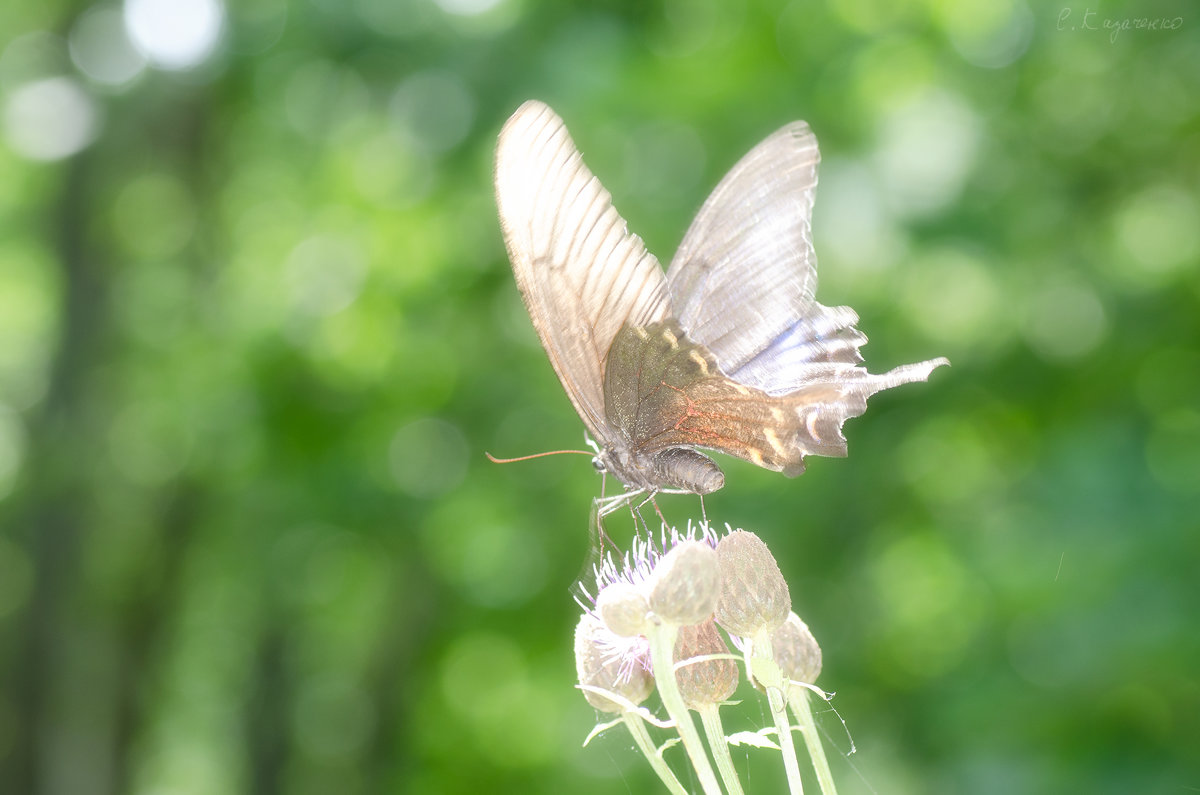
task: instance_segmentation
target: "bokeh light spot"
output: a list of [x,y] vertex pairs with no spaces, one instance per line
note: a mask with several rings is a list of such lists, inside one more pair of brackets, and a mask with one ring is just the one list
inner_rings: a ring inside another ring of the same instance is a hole
[[283,93],[285,115],[290,124],[303,135],[314,140],[326,140],[361,118],[369,101],[369,92],[357,71],[326,60],[311,60],[295,68],[286,83]]
[[226,9],[230,29],[236,31],[236,36],[232,37],[231,45],[238,53],[253,54],[265,52],[280,39],[287,25],[289,17],[289,0],[256,0],[252,2],[239,2]]
[[939,676],[955,665],[962,657],[982,618],[983,603],[966,570],[941,539],[907,533],[884,549],[873,562],[872,577],[878,601],[883,643],[890,648],[886,656],[896,667],[891,673],[898,678],[926,678]]
[[1008,633],[1007,640],[1010,661],[1013,668],[1023,679],[1036,686],[1049,689],[1059,688],[1069,683],[1078,671],[1087,669],[1086,658],[1096,652],[1087,640],[1084,632],[1068,624],[1064,626],[1055,625],[1053,618],[1046,616],[1030,616],[1014,623]]
[[358,298],[366,275],[366,264],[363,255],[357,246],[348,240],[326,236],[313,236],[302,241],[293,249],[285,264],[285,276],[293,307],[304,316],[325,317],[344,310]]
[[875,160],[883,181],[886,195],[895,213],[907,217],[919,217],[935,213],[957,198],[973,165],[978,145],[980,123],[974,112],[959,98],[944,92],[926,92],[890,112],[883,120],[878,133],[879,141]]
[[1017,60],[1028,48],[1033,36],[1035,17],[1023,0],[975,0],[967,2],[948,0],[935,4],[934,9],[956,50],[972,65],[988,68],[998,68],[1007,66]]
[[903,475],[928,502],[936,504],[970,503],[1005,481],[995,461],[995,453],[979,434],[977,424],[957,417],[931,417],[911,432],[902,444],[899,454]]
[[526,602],[544,586],[549,566],[545,551],[537,545],[531,545],[518,524],[495,520],[482,522],[477,518],[485,511],[477,502],[464,494],[455,504],[442,506],[421,529],[427,556],[442,578],[468,599],[486,607],[509,607]]
[[644,125],[624,135],[627,140],[626,171],[623,184],[641,200],[661,204],[690,193],[698,183],[704,168],[706,157],[705,146],[693,128],[683,124],[662,122]]
[[369,27],[384,35],[400,38],[409,39],[430,34],[435,25],[441,21],[437,6],[424,0],[353,0],[353,5],[358,14]]
[[915,7],[904,4],[891,3],[884,0],[851,0],[830,5],[830,11],[849,27],[863,33],[876,34],[892,29],[908,14],[912,13]]
[[466,474],[468,449],[466,441],[458,427],[446,421],[434,418],[423,418],[408,424],[397,431],[390,444],[389,456],[393,478],[401,490],[415,497],[433,497],[446,493],[459,485]]
[[1106,314],[1096,293],[1084,284],[1062,280],[1036,292],[1029,303],[1023,332],[1030,345],[1044,358],[1050,360],[1077,358],[1091,352],[1103,339],[1107,326]]
[[44,30],[36,30],[16,37],[0,48],[0,87],[7,93],[17,89],[23,84],[51,76],[66,74],[71,66],[67,53],[66,44],[60,36]]
[[57,343],[61,272],[53,265],[52,254],[41,245],[16,238],[0,241],[0,328],[0,379],[0,392],[8,404],[18,410],[29,408],[44,394],[50,359]]
[[[512,640],[498,635],[477,633],[463,635],[448,652],[441,666],[443,698],[454,711],[467,718],[473,716],[477,719],[499,712],[496,708],[498,701],[502,705],[505,687],[522,687],[528,673],[527,666],[519,649]],[[500,683],[508,683],[499,687],[492,687]]]
[[330,761],[353,759],[360,753],[373,731],[376,721],[375,708],[359,685],[344,676],[326,675],[311,678],[302,683],[297,696],[294,718],[294,726],[297,740],[306,753],[315,758]]
[[1186,494],[1200,493],[1200,412],[1194,408],[1187,408],[1170,413],[1157,423],[1146,441],[1145,453],[1148,466],[1155,479],[1165,487],[1177,493]]
[[1038,111],[1030,114],[1039,143],[1073,157],[1090,150],[1093,143],[1110,132],[1125,106],[1113,102],[1103,78],[1111,67],[1111,61],[1105,57],[1103,49],[1081,46],[1082,38],[1064,40],[1054,51],[1057,60],[1044,73],[1031,98]]
[[384,133],[370,139],[360,146],[354,157],[352,174],[357,187],[364,197],[374,202],[397,208],[408,207],[418,203],[428,196],[435,182],[434,168],[428,156],[414,152],[408,147],[398,145],[393,135]]
[[848,67],[849,93],[845,99],[852,107],[856,107],[864,119],[875,118],[889,109],[895,110],[929,93],[930,86],[938,84],[942,79],[939,74],[940,64],[931,58],[930,52],[908,37],[885,37],[878,46],[863,48],[855,53]]
[[822,286],[834,293],[854,294],[857,300],[874,287],[879,290],[882,283],[863,277],[873,271],[882,270],[893,264],[904,253],[905,241],[880,199],[880,191],[869,169],[857,162],[832,159],[821,163],[819,199],[813,215],[814,234],[822,261],[835,262],[837,267],[824,267],[821,273]]
[[458,145],[470,131],[475,113],[475,99],[461,79],[449,71],[431,70],[411,76],[400,85],[393,96],[391,103],[392,118],[402,139],[419,149],[436,153],[447,151]]
[[210,56],[217,46],[224,23],[224,9],[220,0],[126,0],[124,10],[126,29],[133,44],[154,65],[170,70],[184,70],[198,66]]
[[952,356],[956,349],[969,346],[973,348],[980,344],[996,344],[1003,336],[1004,327],[1001,312],[1002,293],[995,281],[995,269],[973,252],[959,248],[944,248],[925,251],[918,261],[907,263],[902,270],[902,295],[904,312],[912,322],[931,338],[947,346],[943,353]]
[[22,86],[11,94],[5,106],[5,131],[10,144],[18,153],[30,159],[48,161],[59,160],[77,153],[90,144],[98,134],[100,125],[99,110],[90,95],[72,78],[56,77],[33,81]]
[[1121,247],[1130,255],[1137,277],[1144,277],[1149,285],[1155,285],[1173,278],[1176,273],[1193,269],[1200,254],[1200,225],[1196,222],[1200,215],[1200,206],[1194,196],[1174,186],[1163,185],[1151,188],[1131,198],[1120,210],[1115,220],[1116,235]]
[[180,473],[189,460],[193,441],[190,428],[174,415],[174,404],[157,400],[148,400],[130,404],[115,417],[108,430],[109,455],[119,471],[131,481],[140,485],[155,486],[168,482]]
[[435,0],[436,4],[445,12],[460,16],[474,16],[488,12],[500,4],[504,0]]
[[196,227],[195,203],[186,185],[172,173],[154,172],[133,177],[119,193],[113,205],[113,222],[120,241],[126,250],[138,257],[149,260],[161,260],[177,255],[190,240]]
[[111,290],[115,312],[131,339],[151,349],[165,350],[177,346],[189,323],[195,319],[193,312],[196,297],[188,270],[173,263],[153,262],[140,267],[126,267],[116,274]]
[[127,36],[122,13],[114,7],[96,6],[84,13],[76,22],[70,34],[69,48],[72,61],[90,80],[106,85],[117,86],[127,83],[141,73],[146,63],[145,57],[134,48]]
[[706,50],[712,51],[736,36],[742,26],[745,13],[744,1],[739,0],[669,0],[662,4],[662,22],[647,43],[655,54],[665,57],[681,57],[693,55]]
[[472,736],[471,746],[497,764],[509,767],[543,764],[557,752],[558,715],[562,702],[551,698],[530,669],[519,648],[509,639],[493,634],[463,634],[449,651],[441,667],[441,691],[444,699],[456,716],[456,721],[468,729]]

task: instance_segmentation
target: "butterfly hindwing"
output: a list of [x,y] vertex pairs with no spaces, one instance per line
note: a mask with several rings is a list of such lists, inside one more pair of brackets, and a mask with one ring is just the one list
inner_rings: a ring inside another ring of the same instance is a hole
[[645,461],[663,449],[694,446],[720,451],[793,477],[804,471],[803,457],[810,454],[845,456],[846,442],[839,429],[844,418],[862,413],[866,401],[841,393],[835,385],[817,385],[786,396],[771,396],[755,388],[738,383],[721,372],[713,356],[703,347],[691,341],[674,320],[643,327],[624,327],[616,337],[610,356],[612,364],[605,385],[606,407],[610,417],[631,449]]

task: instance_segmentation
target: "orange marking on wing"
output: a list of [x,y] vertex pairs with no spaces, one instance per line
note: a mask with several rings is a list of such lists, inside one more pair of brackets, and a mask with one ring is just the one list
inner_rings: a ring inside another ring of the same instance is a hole
[[[710,442],[707,446],[746,449],[752,461],[760,466],[764,465],[761,451],[746,444],[745,440],[732,436],[723,435],[709,428],[692,426],[686,429],[693,437]],[[683,413],[670,430],[681,431],[688,419],[699,418],[721,419],[730,424],[742,422],[742,418],[734,415],[703,411],[698,409],[695,401],[683,390],[665,382],[660,382],[660,387],[665,387],[679,393],[685,401]],[[699,441],[698,444],[704,445],[706,441]],[[750,394],[747,389],[744,394]]]

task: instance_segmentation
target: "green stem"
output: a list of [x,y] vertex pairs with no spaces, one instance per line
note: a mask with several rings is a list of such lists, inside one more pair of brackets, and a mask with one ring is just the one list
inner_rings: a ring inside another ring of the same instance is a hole
[[672,795],[689,795],[657,750],[645,726],[644,722],[636,713],[627,711],[621,717],[639,749],[647,759],[651,766]]
[[649,637],[652,665],[656,683],[663,704],[673,721],[706,795],[721,795],[721,790],[702,742],[679,690],[675,677],[673,655],[678,628],[672,625],[663,624],[654,628]]
[[823,795],[836,795],[836,788],[820,738],[813,717],[807,688],[799,686],[792,686],[789,691],[788,703],[800,724],[805,740]]
[[781,672],[773,660],[769,637],[766,633],[761,633],[756,637],[749,639],[746,654],[748,671],[751,671],[750,660],[754,659],[753,674],[757,681],[764,686],[768,699],[768,704],[778,732],[779,742],[789,786],[789,792],[793,795],[802,795],[803,789],[794,740],[784,697],[785,682]]
[[732,760],[719,712],[719,704],[712,703],[699,706],[697,710],[701,718],[709,746],[712,751],[720,774],[726,790],[730,795],[744,795]]
[[803,786],[799,768],[786,705],[782,697],[782,692],[778,687],[768,686],[767,691],[769,706],[775,721],[779,737],[781,750],[789,785],[789,790],[792,795],[803,795]]

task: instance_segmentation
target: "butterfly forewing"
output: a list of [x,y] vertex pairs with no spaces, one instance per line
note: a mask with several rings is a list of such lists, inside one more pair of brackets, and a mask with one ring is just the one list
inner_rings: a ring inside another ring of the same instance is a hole
[[786,331],[814,300],[817,279],[810,221],[815,192],[819,154],[816,139],[805,122],[794,122],[773,133],[742,158],[719,183],[693,220],[669,268],[667,275],[674,313],[693,340],[709,348],[729,375]]
[[603,445],[609,441],[613,431],[604,414],[603,382],[605,362],[613,338],[626,322],[643,325],[664,319],[667,312],[665,280],[661,267],[613,208],[610,196],[584,164],[561,119],[544,104],[530,100],[509,119],[500,134],[496,154],[495,188],[502,229],[516,280],[539,337],[567,393],[590,431]]

